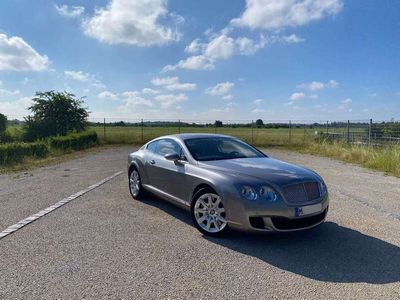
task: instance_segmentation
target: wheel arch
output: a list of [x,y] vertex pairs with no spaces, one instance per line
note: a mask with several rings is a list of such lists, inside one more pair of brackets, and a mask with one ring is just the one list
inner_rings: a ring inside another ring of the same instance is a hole
[[207,189],[211,189],[213,191],[218,194],[216,190],[211,184],[207,183],[202,183],[198,185],[197,185],[193,191],[190,198],[191,204],[193,201],[193,199],[196,194],[201,190],[207,188]]

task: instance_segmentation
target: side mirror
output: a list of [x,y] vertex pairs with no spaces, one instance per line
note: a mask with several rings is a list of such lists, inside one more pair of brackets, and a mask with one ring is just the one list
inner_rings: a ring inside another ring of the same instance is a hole
[[174,152],[170,153],[168,153],[164,155],[164,158],[171,161],[176,161],[180,160],[180,155]]

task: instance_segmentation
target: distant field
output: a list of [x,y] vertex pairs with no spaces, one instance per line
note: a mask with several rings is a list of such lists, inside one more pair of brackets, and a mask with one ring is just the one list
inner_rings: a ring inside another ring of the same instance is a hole
[[[325,132],[325,128],[293,128],[290,130],[287,128],[257,128],[241,127],[237,128],[223,127],[218,128],[212,127],[144,127],[142,136],[142,127],[135,127],[126,126],[122,127],[106,127],[104,132],[104,127],[91,127],[90,129],[96,131],[99,137],[100,141],[112,144],[125,144],[136,143],[140,144],[157,137],[169,134],[186,133],[215,133],[235,136],[255,145],[264,146],[270,145],[273,146],[282,146],[290,144],[302,144],[310,140],[315,140],[318,136],[318,132]],[[345,134],[346,128],[336,128],[329,131],[331,133]]]
[[[93,126],[88,129],[95,131],[98,135],[100,144],[142,144],[154,138],[164,135],[182,133],[217,133],[235,136],[244,140],[258,147],[283,147],[300,152],[331,157],[340,160],[359,164],[372,169],[379,170],[393,175],[400,176],[400,146],[396,144],[381,145],[377,147],[368,147],[367,139],[368,135],[365,127],[351,127],[349,138],[350,143],[346,144],[347,128],[329,128],[330,137],[334,137],[334,140],[330,139],[326,141],[326,128],[321,126],[312,128],[305,126],[301,128],[276,128],[224,127],[175,127],[171,126],[161,127],[144,126],[143,131],[141,126],[106,126],[105,131],[103,126]],[[18,140],[22,135],[22,125],[17,126],[9,126],[7,130],[12,136]]]

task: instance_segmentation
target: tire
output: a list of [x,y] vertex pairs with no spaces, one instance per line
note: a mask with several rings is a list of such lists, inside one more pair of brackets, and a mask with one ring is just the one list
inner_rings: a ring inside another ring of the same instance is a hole
[[194,225],[199,231],[205,235],[213,237],[219,237],[223,236],[227,234],[229,230],[228,225],[226,218],[226,212],[222,200],[216,192],[210,188],[203,188],[198,191],[193,197],[191,205],[191,212],[192,220]]
[[141,183],[141,180],[140,175],[138,171],[135,167],[133,167],[129,170],[128,179],[128,185],[130,193],[132,197],[133,198],[137,200],[141,200],[145,197],[146,193]]

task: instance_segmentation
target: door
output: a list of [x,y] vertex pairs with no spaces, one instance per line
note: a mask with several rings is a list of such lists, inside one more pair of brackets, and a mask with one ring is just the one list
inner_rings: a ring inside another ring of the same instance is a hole
[[185,163],[178,163],[165,159],[163,155],[174,152],[180,154],[182,153],[182,148],[177,142],[172,139],[161,139],[163,140],[158,140],[157,147],[153,157],[154,164],[152,164],[151,171],[151,180],[154,184],[155,187],[173,196],[177,197],[182,200],[186,201],[184,192],[182,187],[185,185]]

